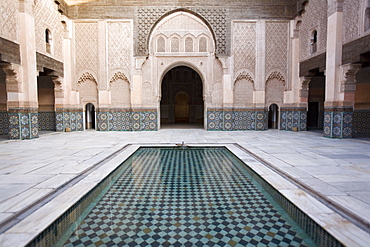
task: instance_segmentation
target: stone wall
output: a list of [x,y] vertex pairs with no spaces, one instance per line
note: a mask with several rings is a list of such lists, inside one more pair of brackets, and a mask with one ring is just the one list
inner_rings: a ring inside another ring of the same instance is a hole
[[19,28],[18,18],[19,8],[19,1],[9,0],[2,0],[0,3],[0,37],[4,38],[11,41],[16,42],[18,41],[18,37],[17,35]]
[[364,22],[363,17],[361,13],[365,11],[361,5],[365,5],[361,2],[365,2],[367,1],[357,0],[345,0],[347,1],[343,1],[343,8],[344,30],[343,34],[344,38],[343,39],[345,43],[346,43],[353,40],[354,39],[358,38],[363,31],[361,33],[361,28],[363,29],[363,24],[360,22]]
[[[35,28],[36,36],[35,34],[36,42],[36,48],[37,52],[50,56],[60,61],[63,59],[63,52],[62,48],[64,29],[63,25],[61,21],[62,20],[61,15],[58,11],[58,5],[53,1],[35,1],[34,9],[35,23]],[[50,44],[46,44],[45,35],[45,31],[47,28],[50,32]]]
[[242,20],[233,22],[232,29],[232,42],[233,46],[234,66],[234,74],[245,69],[253,73],[251,79],[254,80],[254,76],[256,68],[256,21],[240,21]]
[[268,0],[260,1],[243,1],[237,0],[231,1],[221,0],[212,0],[211,2],[203,0],[199,1],[189,0],[191,1],[150,1],[150,5],[145,1],[114,1],[110,2],[104,1],[94,1],[86,3],[77,3],[68,7],[68,17],[75,19],[104,19],[108,18],[117,19],[134,19],[135,51],[135,55],[148,55],[147,43],[150,32],[156,23],[168,13],[180,9],[196,13],[205,20],[214,31],[215,37],[217,41],[216,53],[219,55],[230,55],[231,49],[231,43],[230,39],[231,31],[231,20],[236,19],[289,19],[293,18],[297,10],[297,2],[293,0],[267,1]]
[[[300,47],[300,61],[303,61],[307,59],[320,54],[326,51],[327,24],[327,1],[317,0],[309,0],[305,7],[305,11],[302,15],[302,23],[300,27],[299,37],[301,46]],[[316,53],[311,53],[310,49],[310,45],[311,35],[313,30],[315,30],[318,32],[317,37],[318,37],[317,44],[317,49]]]

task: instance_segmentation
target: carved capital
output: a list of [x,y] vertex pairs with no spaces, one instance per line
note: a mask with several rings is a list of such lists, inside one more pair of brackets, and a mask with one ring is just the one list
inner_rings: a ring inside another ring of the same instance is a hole
[[299,92],[301,98],[308,98],[309,90],[309,83],[310,83],[312,78],[311,77],[307,77],[303,76],[305,77],[300,77],[301,83],[301,88]]
[[299,37],[299,29],[294,29],[293,32],[293,37],[294,39],[298,39]]
[[328,16],[329,16],[335,13],[336,12],[343,12],[343,1],[345,0],[328,0]]
[[19,75],[21,72],[22,67],[20,65],[14,64],[1,64],[0,66],[4,71],[6,75],[6,84],[7,92],[17,92],[21,93],[22,91],[21,82],[19,78]]
[[63,78],[58,76],[52,76],[52,80],[54,84],[54,90],[56,99],[57,98],[63,98],[64,96],[63,85],[62,81],[63,83]]
[[348,93],[352,92],[353,94],[356,90],[356,73],[361,69],[361,65],[359,64],[344,64],[346,65],[342,65],[342,69],[343,75],[341,83],[341,92]]

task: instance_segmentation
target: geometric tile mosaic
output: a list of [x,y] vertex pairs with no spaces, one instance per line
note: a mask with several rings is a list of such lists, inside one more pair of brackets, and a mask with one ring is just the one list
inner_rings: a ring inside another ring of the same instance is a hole
[[79,220],[72,230],[72,234],[67,236],[63,241],[65,246],[314,246],[314,243],[265,192],[261,191],[259,186],[249,174],[229,155],[225,149],[163,149],[143,148],[138,151],[122,169],[122,173],[111,184],[110,188],[95,205],[89,209],[89,213]]
[[55,119],[55,113],[54,111],[46,112],[40,112],[39,110],[38,114],[39,130],[40,131],[54,131],[56,130]]
[[258,109],[236,108],[207,108],[207,130],[235,131],[238,130],[267,130],[267,114],[268,112],[264,109]]
[[8,133],[10,139],[32,139],[38,137],[38,116],[37,109],[29,108],[14,108],[10,109],[9,108],[8,117],[9,129]]
[[298,131],[303,131],[307,130],[307,109],[305,108],[281,108],[280,119],[280,130],[288,130],[292,132],[293,128],[297,128]]
[[157,109],[99,109],[97,113],[97,130],[102,131],[153,131],[158,129],[157,124]]
[[370,110],[355,110],[353,113],[353,135],[357,137],[366,137],[370,136]]
[[63,132],[66,128],[70,128],[72,132],[73,131],[82,131],[84,130],[83,119],[83,114],[84,114],[82,109],[68,109],[58,108],[55,113],[55,125],[56,131]]
[[9,130],[9,125],[8,112],[0,112],[0,135],[7,135]]
[[353,125],[353,108],[349,107],[349,108],[340,107],[342,108],[325,108],[324,117],[324,137],[337,138],[352,138]]

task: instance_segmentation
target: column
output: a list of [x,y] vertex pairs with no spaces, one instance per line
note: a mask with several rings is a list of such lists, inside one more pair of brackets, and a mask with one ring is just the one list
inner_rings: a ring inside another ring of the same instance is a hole
[[9,139],[30,139],[38,137],[38,108],[37,85],[36,47],[35,40],[35,22],[33,14],[33,1],[20,1],[19,26],[20,29],[19,34],[21,66],[16,73],[17,75],[17,79],[21,82],[17,92],[11,91],[8,93],[9,125]]
[[280,119],[280,130],[294,130],[303,131],[307,130],[307,116],[308,94],[308,86],[311,78],[305,77],[299,78],[300,50],[299,27],[301,19],[298,16],[296,20],[291,21],[291,86],[289,91],[285,92],[284,107],[281,108]]
[[263,20],[258,20],[256,26],[256,40],[257,38],[256,47],[257,52],[256,63],[256,74],[255,78],[256,78],[255,84],[254,99],[255,111],[252,117],[254,121],[252,128],[256,130],[265,130],[269,127],[267,126],[268,116],[268,110],[265,106],[265,93],[266,73],[265,69],[266,41],[266,22]]
[[342,84],[345,79],[343,72],[343,67],[341,66],[342,58],[342,48],[343,42],[342,38],[343,30],[343,0],[338,1],[330,0],[328,3],[328,15],[327,48],[326,73],[325,111],[324,114],[324,137],[337,138],[352,138],[352,119],[354,104],[354,94],[344,92]]

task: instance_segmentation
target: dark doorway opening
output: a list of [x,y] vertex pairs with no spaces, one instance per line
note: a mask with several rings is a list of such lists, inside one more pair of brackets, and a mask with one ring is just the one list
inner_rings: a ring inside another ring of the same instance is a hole
[[279,117],[279,108],[276,104],[272,104],[271,106],[270,104],[269,110],[268,127],[270,129],[278,129],[279,123],[278,121]]
[[85,109],[85,117],[86,129],[95,129],[95,106],[91,103],[87,103]]
[[49,75],[54,71],[44,68],[42,72],[39,72],[37,79],[37,84],[38,106],[38,126],[39,134],[45,131],[56,131],[55,110],[55,89],[53,80],[53,76]]
[[203,128],[204,118],[203,87],[201,78],[197,72],[190,68],[185,66],[178,66],[167,72],[163,79],[161,88],[162,92],[161,104],[160,105],[161,127],[166,127],[174,125],[182,125],[187,128],[193,128],[191,127]]
[[309,87],[308,109],[307,116],[307,130],[323,130],[324,111],[325,93],[325,76],[321,75],[317,75],[319,76],[313,76],[310,82]]

